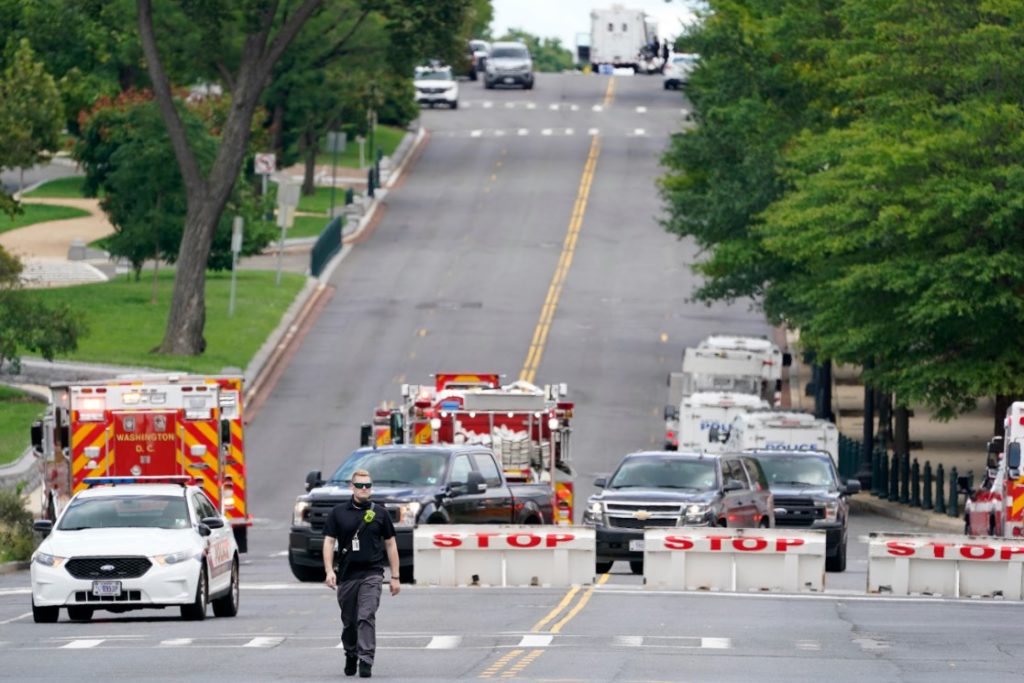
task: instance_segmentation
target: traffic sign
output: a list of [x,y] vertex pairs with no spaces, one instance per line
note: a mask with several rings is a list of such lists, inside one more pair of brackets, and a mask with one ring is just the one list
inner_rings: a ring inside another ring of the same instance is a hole
[[257,153],[254,158],[254,172],[259,175],[268,175],[274,172],[276,168],[276,158],[274,153]]

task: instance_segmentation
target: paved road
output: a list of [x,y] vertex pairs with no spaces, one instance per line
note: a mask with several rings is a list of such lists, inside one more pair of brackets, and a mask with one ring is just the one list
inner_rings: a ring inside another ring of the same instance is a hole
[[[187,623],[157,612],[79,624],[34,625],[27,616],[27,574],[0,577],[0,657],[11,680],[54,680],[81,675],[83,664],[112,681],[135,680],[144,669],[148,680],[336,680],[340,674],[336,612],[329,590],[292,580],[284,556],[291,506],[308,469],[330,470],[357,442],[359,427],[379,400],[397,399],[401,382],[425,382],[436,371],[500,371],[510,379],[533,372],[537,383],[567,382],[577,406],[572,446],[579,477],[577,501],[586,500],[593,476],[610,470],[624,452],[660,443],[665,375],[679,365],[681,349],[717,329],[765,334],[767,325],[745,305],[707,307],[686,302],[692,289],[694,248],[665,234],[656,222],[660,207],[654,186],[659,155],[682,120],[683,99],[652,78],[607,78],[563,75],[540,77],[535,91],[486,91],[478,84],[464,83],[461,109],[424,112],[431,138],[411,174],[386,199],[386,210],[372,235],[351,253],[332,278],[333,296],[247,432],[251,507],[258,519],[243,567],[243,605],[238,619]],[[951,681],[988,672],[990,680],[1017,680],[1016,637],[1004,625],[1021,620],[1019,604],[864,598],[866,550],[855,541],[847,574],[828,576],[829,595],[805,597],[647,593],[621,562],[604,585],[579,589],[559,608],[568,591],[553,589],[434,589],[407,586],[396,600],[385,596],[380,616],[381,652],[374,676],[400,680],[528,679],[533,680],[802,680]],[[858,518],[853,532],[912,529],[887,519]],[[537,326],[548,335],[540,356],[528,354]],[[558,302],[545,326],[544,300]]]

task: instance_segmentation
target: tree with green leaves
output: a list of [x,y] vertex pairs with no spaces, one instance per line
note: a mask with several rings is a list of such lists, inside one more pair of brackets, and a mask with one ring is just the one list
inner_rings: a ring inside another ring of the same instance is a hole
[[541,38],[520,29],[512,28],[498,40],[507,41],[516,41],[524,43],[529,50],[535,70],[541,72],[558,72],[574,69],[575,61],[571,51],[562,46],[560,38]]

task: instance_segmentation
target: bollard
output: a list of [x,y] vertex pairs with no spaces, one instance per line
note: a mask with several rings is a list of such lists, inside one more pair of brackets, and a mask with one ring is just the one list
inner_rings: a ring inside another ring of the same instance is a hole
[[924,467],[923,497],[922,506],[925,510],[932,510],[933,508],[932,488],[933,484],[933,479],[930,461],[926,461]]
[[872,477],[871,494],[877,497],[879,494],[879,489],[880,477],[879,473],[880,455],[877,449],[872,451],[871,458],[871,471]]
[[934,511],[940,514],[944,514],[946,510],[946,502],[944,494],[944,466],[940,463],[937,469],[935,487],[935,504]]
[[911,499],[910,504],[912,507],[919,508],[921,507],[920,477],[920,467],[917,459],[915,458],[911,466]]
[[372,166],[367,173],[367,196],[372,198],[374,195],[375,186],[374,188],[375,178]]
[[354,201],[354,189],[350,187],[345,190],[344,196],[344,204],[347,206],[352,205]]
[[883,450],[879,457],[879,480],[878,496],[883,499],[887,497],[888,487],[888,469],[889,467],[888,452]]
[[949,502],[947,508],[947,512],[948,516],[955,518],[959,517],[958,511],[959,495],[957,470],[955,466],[950,469],[950,483]]
[[910,501],[909,481],[910,477],[910,457],[908,452],[900,455],[900,489],[899,502],[905,505],[909,505]]
[[900,456],[893,452],[889,475],[890,479],[889,484],[889,492],[888,501],[897,502],[899,498],[899,492]]

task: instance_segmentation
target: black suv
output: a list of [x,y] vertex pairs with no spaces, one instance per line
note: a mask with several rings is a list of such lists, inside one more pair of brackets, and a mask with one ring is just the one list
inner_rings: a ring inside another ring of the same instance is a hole
[[775,518],[777,527],[820,529],[826,531],[826,571],[845,572],[847,560],[847,527],[849,508],[847,497],[860,491],[860,482],[856,480],[841,481],[829,454],[821,452],[772,450],[768,451],[744,451],[749,455],[757,459],[765,473],[774,496]]
[[597,548],[596,572],[607,573],[615,560],[628,560],[633,573],[640,574],[643,570],[643,537],[645,528],[687,526],[774,527],[773,501],[766,477],[756,459],[745,454],[722,455],[668,451],[650,451],[627,454],[609,478],[598,478],[594,484],[604,490],[589,499],[583,515],[583,524],[595,527]]

